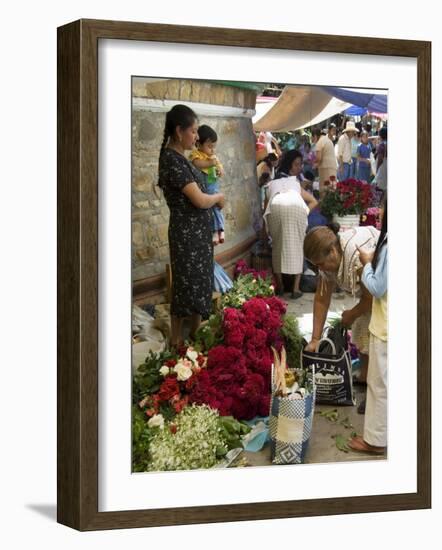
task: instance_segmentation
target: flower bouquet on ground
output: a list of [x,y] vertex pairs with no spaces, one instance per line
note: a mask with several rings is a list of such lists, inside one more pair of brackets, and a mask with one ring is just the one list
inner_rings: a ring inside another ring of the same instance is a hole
[[258,415],[267,416],[270,402],[270,385],[272,358],[271,345],[280,350],[283,342],[280,333],[283,321],[282,316],[285,312],[285,304],[276,297],[257,298],[249,299],[240,309],[226,307],[223,313],[223,324],[224,342],[208,351],[207,368],[201,370],[199,374],[189,381],[190,391],[189,401],[208,405],[216,409],[224,416],[231,416],[240,420],[249,420]]
[[[133,382],[132,441],[132,454],[133,470],[137,472],[152,470],[205,468],[213,465],[231,449],[240,447],[242,436],[251,431],[249,427],[230,416],[222,417],[219,413],[222,409],[222,402],[215,399],[221,394],[215,389],[218,385],[222,388],[222,375],[228,371],[217,372],[216,367],[212,373],[213,379],[204,376],[207,370],[208,358],[191,347],[182,347],[175,356],[169,352],[151,353],[139,368]],[[193,445],[201,451],[199,462],[190,458],[186,461],[182,461],[176,445]],[[230,360],[228,353],[224,358],[226,366],[234,365],[241,353],[235,349]],[[208,442],[211,437],[212,444],[207,447],[198,439],[200,434],[205,434]],[[207,420],[207,426],[201,425],[200,429],[192,431],[191,426]],[[254,390],[261,400],[264,387],[259,386]],[[166,457],[160,458],[160,450],[170,449],[170,454]],[[180,436],[175,440],[171,437],[181,430]],[[250,380],[247,389],[253,391],[253,384]],[[210,427],[213,423],[216,416],[216,430]],[[200,394],[207,389],[203,399],[199,399]],[[203,382],[209,380],[209,385],[205,388]]]
[[139,413],[135,414],[133,441],[133,463],[134,471],[161,471],[197,469],[214,467],[232,449],[242,449],[242,438],[252,430],[249,426],[230,417],[221,417],[217,411],[205,405],[194,405],[184,408],[172,421],[168,421],[160,414],[155,415],[146,423],[140,425]]
[[268,415],[270,406],[271,371],[273,362],[272,349],[280,350],[285,342],[281,331],[287,305],[274,295],[271,280],[245,273],[238,277],[232,290],[228,292],[224,308],[211,317],[208,323],[198,331],[196,341],[192,347],[184,346],[176,352],[151,353],[138,368],[133,379],[133,428],[132,433],[133,471],[205,468],[224,465],[231,460],[229,450],[236,453],[244,435],[251,429],[240,421]]
[[260,274],[256,275],[250,273],[246,274],[241,274],[237,276],[231,289],[222,297],[222,308],[230,307],[239,308],[248,300],[255,297],[269,297],[274,295],[274,286],[272,277],[269,275],[263,278]]
[[273,349],[274,359],[272,378],[272,396],[271,401],[269,427],[271,443],[271,456],[273,464],[298,464],[304,461],[312,429],[315,403],[314,378],[313,374],[303,369],[287,369],[285,348],[282,348],[280,357],[275,349]]
[[175,418],[174,422],[166,426],[160,426],[150,441],[149,452],[150,458],[149,471],[186,470],[204,468],[210,468],[214,466],[219,458],[227,454],[227,448],[221,434],[221,430],[218,420],[219,414],[208,406],[193,406],[185,409]]
[[206,357],[191,347],[182,347],[175,356],[169,352],[164,352],[160,354],[151,353],[146,359],[144,364],[140,365],[138,371],[133,380],[133,399],[144,412],[148,418],[161,414],[165,419],[170,420],[188,404],[191,385],[191,379],[206,367],[207,361]]
[[325,195],[320,202],[320,207],[321,213],[329,219],[332,220],[334,216],[359,215],[363,214],[372,204],[374,199],[373,189],[371,185],[352,178],[336,183],[336,189],[330,186],[326,187]]
[[253,278],[257,279],[258,278],[265,280],[272,278],[272,274],[270,270],[258,270],[252,267],[249,267],[245,260],[240,260],[235,264],[234,273],[234,277],[235,279],[242,275],[253,275]]

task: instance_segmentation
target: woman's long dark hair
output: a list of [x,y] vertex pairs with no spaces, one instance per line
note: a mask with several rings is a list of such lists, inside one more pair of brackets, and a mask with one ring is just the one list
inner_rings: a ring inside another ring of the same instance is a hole
[[302,154],[297,150],[290,150],[285,152],[281,158],[280,164],[279,164],[277,172],[277,178],[285,177],[289,176],[290,169],[294,161],[298,158],[302,158]]
[[373,258],[371,263],[373,270],[375,270],[378,262],[380,250],[387,242],[387,199],[385,199],[383,203],[384,212],[382,222],[381,231],[375,250]]
[[163,141],[161,146],[160,155],[163,151],[170,137],[174,135],[175,131],[178,126],[184,129],[186,129],[193,125],[197,118],[197,116],[192,109],[182,104],[174,105],[171,110],[167,112],[166,116]]

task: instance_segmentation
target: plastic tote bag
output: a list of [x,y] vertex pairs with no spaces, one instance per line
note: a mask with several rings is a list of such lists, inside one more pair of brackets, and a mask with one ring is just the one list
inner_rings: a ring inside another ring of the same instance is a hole
[[350,353],[347,343],[347,335],[346,330],[339,327],[329,327],[325,332],[323,337],[319,342],[314,353],[303,350],[301,354],[303,369],[314,368],[314,380],[316,391],[316,403],[331,405],[355,405],[353,394],[352,367]]
[[272,375],[272,395],[270,409],[269,430],[271,449],[271,457],[273,464],[282,465],[303,463],[312,431],[315,403],[315,392],[313,380],[313,373],[310,373],[309,380],[311,391],[306,391],[302,394],[297,392],[283,396],[278,395],[276,386],[274,382],[275,377]]
[[271,446],[271,456],[273,464],[298,464],[303,463],[308,446],[313,424],[314,410],[315,401],[314,394],[308,394],[304,398],[298,399],[291,399],[288,397],[281,397],[273,396],[271,402],[270,420],[269,421]]

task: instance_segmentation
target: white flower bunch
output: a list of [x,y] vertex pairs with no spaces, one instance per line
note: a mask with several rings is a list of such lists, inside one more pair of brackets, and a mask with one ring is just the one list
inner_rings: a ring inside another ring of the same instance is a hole
[[177,363],[172,369],[166,365],[161,366],[159,370],[160,374],[165,377],[174,372],[177,374],[177,379],[180,381],[185,381],[189,379],[192,375],[195,368],[199,369],[199,365],[197,360],[199,353],[191,347],[189,347],[184,358],[178,359]]
[[159,427],[161,429],[165,428],[164,427],[164,418],[162,414],[156,414],[150,418],[147,424],[151,428],[155,427]]
[[184,381],[188,379],[192,376],[193,372],[192,367],[192,363],[188,360],[184,359],[179,361],[178,362],[173,369],[173,370],[177,375],[177,379],[180,381]]
[[213,467],[217,461],[217,451],[222,449],[226,450],[218,419],[218,412],[205,405],[193,405],[185,408],[173,421],[173,430],[166,427],[154,435],[151,441],[149,449],[151,459],[149,471],[167,471],[176,470],[205,469]]

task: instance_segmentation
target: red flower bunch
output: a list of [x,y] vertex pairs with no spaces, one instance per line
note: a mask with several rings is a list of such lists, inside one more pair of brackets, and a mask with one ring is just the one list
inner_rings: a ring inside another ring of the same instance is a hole
[[161,379],[158,391],[145,397],[139,404],[142,408],[146,407],[146,415],[152,416],[161,412],[166,412],[171,416],[180,412],[189,402],[189,395],[193,388],[197,374],[204,370],[207,362],[207,358],[190,347],[183,346],[178,351],[178,357],[175,359],[170,359],[164,362],[160,369],[158,374]]
[[258,415],[267,416],[269,412],[271,367],[273,359],[271,345],[281,349],[282,340],[278,332],[282,326],[282,316],[286,310],[284,302],[274,296],[266,298],[253,298],[244,303],[241,309],[225,308],[223,321],[224,343],[211,349],[208,354],[207,369],[203,369],[194,379],[190,395],[190,401],[199,404],[205,403],[219,410],[221,415],[232,415],[238,419],[250,419]]
[[362,214],[373,203],[374,197],[373,191],[371,185],[353,178],[350,178],[336,184],[336,189],[328,187],[325,195],[321,201],[320,206],[321,212],[327,217],[331,219],[334,215],[343,216],[347,214]]
[[167,401],[175,397],[180,395],[180,388],[175,374],[167,377],[161,385],[160,389],[158,393],[158,396],[161,401]]
[[264,279],[271,277],[273,282],[273,276],[269,270],[257,270],[253,268],[249,267],[245,260],[240,260],[235,264],[234,275],[235,280],[240,275],[252,274],[254,278],[259,278]]
[[244,338],[244,328],[246,321],[244,314],[242,311],[235,308],[225,308],[224,311],[223,318],[224,340],[227,345],[240,349],[242,346]]
[[283,323],[282,318],[286,310],[286,306],[284,302],[275,296],[270,297],[253,298],[244,303],[242,310],[247,324],[251,325],[255,328],[264,330],[267,335],[267,346],[273,346]]
[[[220,415],[232,415],[233,396],[236,388],[242,383],[242,377],[240,371],[236,371],[228,372],[229,365],[227,364],[216,366],[211,369],[202,370],[195,378],[192,390],[189,396],[189,402],[199,404],[206,404],[219,411]],[[223,346],[218,346],[218,348],[223,348]]]
[[238,419],[251,419],[259,414],[264,416],[268,416],[269,390],[266,379],[261,374],[248,370],[246,359],[240,350],[220,345],[209,351],[208,368],[203,370],[195,377],[195,381],[189,397],[190,402],[207,405],[218,410],[221,415],[233,416]]
[[210,349],[207,358],[191,348],[181,348],[177,358],[166,360],[161,367],[157,367],[162,378],[157,392],[144,398],[140,404],[149,416],[160,413],[165,414],[166,418],[171,418],[190,403],[206,404],[219,411],[220,415],[231,415],[238,419],[251,419],[258,415],[267,416],[269,412],[271,367],[273,360],[271,345],[279,350],[282,345],[282,338],[279,333],[283,323],[282,317],[286,310],[285,302],[276,297],[255,297],[245,302],[240,309],[232,308],[224,308],[223,320],[224,343]]

